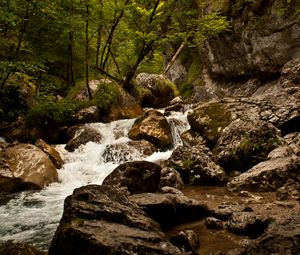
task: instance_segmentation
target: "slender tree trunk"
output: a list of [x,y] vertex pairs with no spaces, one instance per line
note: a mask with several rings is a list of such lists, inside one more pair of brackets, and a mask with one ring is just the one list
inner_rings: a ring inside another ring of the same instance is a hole
[[67,72],[67,85],[68,87],[73,86],[74,88],[75,84],[75,81],[73,69],[73,49],[74,39],[74,35],[73,31],[71,31],[69,32],[68,45],[68,55]]
[[173,57],[172,58],[167,65],[166,69],[165,67],[164,75],[167,75],[171,68],[175,62],[177,58],[178,58],[185,46],[185,42],[183,42],[177,50]]
[[102,28],[101,24],[98,28],[97,35],[97,39],[96,54],[96,61],[95,63],[97,69],[99,66],[99,58],[101,43],[101,32]]
[[89,99],[92,99],[92,96],[89,84],[89,30],[89,0],[87,0],[86,5],[86,19],[85,36],[86,36],[85,55],[86,73],[86,85],[88,93]]

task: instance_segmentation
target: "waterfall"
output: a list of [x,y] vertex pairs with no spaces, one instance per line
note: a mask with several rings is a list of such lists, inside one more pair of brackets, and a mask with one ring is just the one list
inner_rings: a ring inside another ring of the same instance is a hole
[[[9,240],[28,243],[34,245],[42,250],[47,250],[57,227],[63,211],[63,203],[65,198],[72,193],[74,189],[89,184],[101,184],[106,176],[110,174],[118,165],[123,160],[117,160],[107,161],[103,156],[104,151],[108,145],[124,143],[130,141],[127,135],[135,119],[121,120],[109,123],[98,123],[88,124],[100,132],[102,136],[101,144],[90,142],[81,146],[72,153],[65,150],[63,145],[57,145],[56,148],[60,153],[65,162],[63,168],[58,170],[59,178],[59,182],[51,185],[40,191],[28,191],[19,193],[5,205],[0,206],[0,240],[5,241]],[[145,160],[153,162],[160,160],[166,160],[171,155],[172,151],[178,144],[181,144],[180,134],[189,128],[186,113],[181,113],[173,112],[167,118],[171,126],[174,144],[173,149],[167,151],[160,151],[155,153],[150,156],[143,158],[139,155],[130,155],[130,160]]]

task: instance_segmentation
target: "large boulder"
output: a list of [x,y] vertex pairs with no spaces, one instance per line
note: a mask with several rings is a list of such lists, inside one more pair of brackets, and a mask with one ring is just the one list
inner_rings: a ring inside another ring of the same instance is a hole
[[38,139],[35,144],[38,147],[49,156],[50,159],[56,168],[59,169],[63,167],[64,162],[61,157],[58,151],[56,150],[51,146],[41,139]]
[[257,237],[261,235],[266,229],[267,228],[270,221],[266,216],[259,215],[253,212],[234,212],[230,218],[228,220],[226,224],[227,229],[232,232],[236,234],[245,235],[252,237]]
[[121,164],[110,174],[104,179],[103,184],[112,186],[116,188],[126,187],[130,193],[134,194],[139,193],[152,192],[156,192],[159,186],[160,178],[161,167],[155,163],[144,161],[132,161],[134,162],[129,162]]
[[14,243],[9,241],[0,245],[0,255],[46,255],[46,253],[38,250],[34,247],[24,243]]
[[258,120],[247,120],[237,119],[224,129],[213,151],[218,162],[227,172],[234,171],[238,171],[243,172],[260,162],[266,160],[269,152],[281,144],[279,139],[280,131],[270,124],[264,121]]
[[145,140],[140,140],[138,141],[130,141],[125,143],[119,144],[115,144],[107,145],[103,154],[103,155],[105,162],[110,162],[119,163],[127,161],[140,160],[145,157],[150,155],[157,151],[157,148],[152,144]]
[[210,151],[207,147],[203,145],[199,145],[188,148],[182,146],[178,146],[173,152],[171,156],[168,160],[168,165],[172,167],[177,170],[180,174],[184,183],[200,184],[211,185],[224,185],[227,181],[227,175],[222,168],[218,165],[211,159],[212,155]]
[[99,110],[97,106],[89,106],[91,107],[84,108],[80,110],[76,113],[76,119],[78,123],[85,123],[98,122],[100,119],[100,115]]
[[41,189],[53,182],[58,181],[58,175],[57,171],[55,167],[49,158],[46,153],[45,153],[37,147],[33,145],[29,144],[19,144],[13,145],[13,144],[0,151],[0,190],[7,192],[16,192],[29,189]]
[[219,36],[211,38],[205,42],[205,47],[201,51],[201,56],[205,61],[211,72],[216,75],[229,78],[256,76],[264,78],[269,77],[280,72],[283,65],[293,58],[300,57],[300,39],[299,26],[300,18],[298,13],[299,7],[299,2],[294,2],[282,0],[275,0],[270,2],[262,1],[240,1],[236,0],[231,2],[223,1],[228,6],[223,9],[228,11],[228,15],[231,20],[231,32],[227,31]]
[[128,135],[130,139],[135,140],[139,140],[144,139],[155,145],[157,148],[166,149],[172,145],[172,134],[170,126],[167,120],[162,113],[155,110],[149,110],[141,117],[137,119],[130,130]]
[[175,84],[174,84],[163,75],[143,73],[139,73],[136,78],[136,87],[139,92],[141,99],[142,106],[147,107],[164,107],[168,105],[173,98],[177,95],[176,88]]
[[161,170],[161,175],[160,179],[159,188],[161,189],[164,187],[171,187],[176,189],[181,190],[184,188],[184,184],[182,179],[179,173],[174,168],[168,167],[166,167]]
[[144,193],[140,194],[136,194],[129,197],[130,201],[131,201],[137,204],[153,219],[161,225],[163,229],[168,229],[182,223],[190,222],[208,216],[210,212],[207,206],[199,201],[189,198],[183,195],[179,195],[168,193],[161,194],[159,193]]
[[196,108],[188,114],[188,120],[192,130],[197,132],[206,140],[208,147],[212,149],[221,135],[224,128],[230,124],[232,120],[232,115],[230,109],[229,104],[219,101],[217,102],[211,102],[203,104]]
[[80,126],[78,129],[77,127],[73,138],[69,140],[65,147],[65,149],[71,152],[72,152],[76,149],[81,145],[83,145],[90,141],[93,142],[99,143],[100,142],[102,138],[100,133],[96,130],[88,125],[83,125],[85,126]]
[[280,223],[276,222],[272,224],[264,234],[250,243],[246,248],[233,254],[237,255],[262,255],[277,254],[296,255],[300,253],[300,218],[299,214],[285,221]]
[[[300,147],[297,143],[298,136],[295,134],[294,139],[295,143],[291,142],[283,145],[270,152],[268,156],[268,160],[260,163],[244,173],[232,179],[227,185],[232,189],[240,191],[240,190],[259,191],[275,191],[281,187],[290,179],[294,180],[299,183],[299,176],[300,162],[299,158],[300,152]],[[289,138],[293,141],[289,134],[286,138],[288,142]]]
[[64,212],[58,228],[52,241],[48,255],[68,254],[77,255],[93,255],[108,254],[115,255],[119,254],[130,255],[136,254],[169,255],[182,254],[177,248],[167,241],[158,224],[147,216],[140,207],[135,204],[130,202],[126,196],[121,192],[112,187],[106,186],[89,185],[74,190],[73,194],[65,199]]

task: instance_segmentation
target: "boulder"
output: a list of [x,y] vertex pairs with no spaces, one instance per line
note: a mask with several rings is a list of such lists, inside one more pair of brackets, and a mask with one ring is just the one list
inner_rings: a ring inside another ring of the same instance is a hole
[[222,221],[227,220],[236,212],[252,212],[253,210],[249,207],[247,207],[244,205],[232,202],[223,202],[215,208],[213,210],[212,215],[216,218],[222,220]]
[[76,119],[78,123],[85,123],[98,122],[100,119],[99,110],[97,106],[91,106],[86,108],[85,108],[78,111],[76,115]]
[[209,149],[203,145],[195,146],[188,148],[182,146],[178,146],[173,152],[171,156],[168,160],[168,165],[178,171],[184,183],[200,184],[211,185],[224,185],[227,181],[227,175],[221,167],[219,166],[211,159],[212,155]]
[[267,228],[270,221],[266,216],[258,215],[253,212],[234,212],[231,216],[226,223],[226,226],[228,230],[236,234],[242,235],[246,235],[255,238],[261,235]]
[[7,192],[16,192],[29,189],[41,189],[53,182],[58,181],[58,175],[57,171],[55,167],[49,158],[46,153],[45,153],[37,147],[33,145],[29,144],[19,144],[15,145],[13,143],[11,147],[9,146],[4,149],[0,151],[0,190]]
[[188,114],[188,120],[192,130],[198,132],[206,141],[208,147],[212,149],[221,135],[224,128],[230,124],[232,120],[232,115],[229,109],[229,104],[224,103],[220,101],[218,102],[211,102],[202,104],[198,107],[196,107],[193,111]]
[[196,132],[192,131],[194,130],[189,129],[181,134],[180,136],[184,146],[189,147],[195,146],[198,145],[203,145],[205,144],[205,140]]
[[150,192],[156,192],[158,189],[160,178],[161,167],[155,163],[144,161],[132,161],[134,162],[129,162],[121,164],[110,174],[104,179],[103,184],[112,186],[116,188],[126,187],[131,194]]
[[129,202],[128,198],[121,192],[112,187],[101,185],[90,185],[74,190],[73,194],[66,198],[65,202],[63,215],[50,247],[48,255],[66,254],[81,255],[119,254],[130,255],[134,254],[169,255],[181,254],[178,248],[169,243],[164,235],[160,230],[159,225],[145,214],[142,209],[133,203]]
[[[234,178],[228,183],[228,187],[234,190],[239,191],[243,190],[254,191],[275,191],[281,187],[290,179],[294,180],[299,183],[299,176],[300,162],[299,158],[300,148],[296,143],[292,142],[285,144],[289,141],[286,141],[286,143],[274,150],[270,152],[268,156],[269,160],[260,163],[256,165],[249,170]],[[294,139],[292,138],[288,138],[292,136],[290,135],[285,139]],[[294,138],[297,143],[297,134]]]
[[300,201],[300,180],[298,180],[288,179],[284,185],[278,189],[277,188],[276,195],[277,199],[283,201],[283,200],[287,200],[294,199]]
[[130,130],[128,135],[130,139],[135,140],[139,140],[144,139],[155,145],[157,148],[164,149],[169,148],[172,144],[172,134],[170,126],[167,120],[162,113],[154,110],[149,110],[141,117],[137,119]]
[[202,203],[196,200],[187,197],[182,195],[177,195],[169,193],[143,193],[141,194],[136,194],[129,197],[130,201],[131,201],[137,204],[153,219],[160,224],[163,229],[168,229],[177,225],[181,223],[191,222],[191,221],[203,218],[210,214],[208,207]]
[[168,167],[166,167],[161,170],[161,174],[159,186],[160,189],[166,186],[175,188],[176,189],[181,190],[184,188],[184,184],[180,175],[175,169]]
[[278,254],[295,255],[300,253],[300,218],[299,214],[283,222],[274,222],[263,235],[253,241],[244,249],[234,254],[239,255],[261,255]]
[[177,93],[175,84],[174,84],[163,75],[143,73],[139,73],[136,78],[136,86],[138,91],[140,91],[141,100],[142,106],[147,107],[164,107],[169,105],[170,101],[175,97]]
[[290,84],[297,85],[295,84],[300,84],[300,57],[298,58],[293,59],[285,64],[282,69],[280,78],[282,83],[289,83],[284,85],[292,85]]
[[212,229],[218,230],[222,230],[224,227],[224,225],[222,221],[216,218],[212,217],[207,217],[209,218],[206,218],[204,222],[207,228]]
[[183,252],[191,252],[189,253],[193,255],[197,255],[199,254],[200,242],[199,238],[196,233],[192,230],[183,230],[185,231],[180,231],[179,233],[172,235],[170,239],[171,243],[178,247]]
[[46,255],[46,253],[38,250],[34,247],[30,245],[23,243],[14,243],[9,241],[0,245],[0,255]]
[[137,141],[130,141],[125,143],[119,144],[115,144],[107,145],[103,155],[105,162],[110,162],[119,163],[127,161],[139,160],[143,158],[152,154],[157,151],[157,148],[152,144],[145,140],[141,140]]
[[75,134],[73,138],[69,140],[65,147],[65,149],[71,152],[72,152],[76,149],[81,145],[83,145],[90,141],[93,142],[98,143],[100,142],[102,138],[100,133],[99,132],[88,125],[85,125],[78,128],[77,127]]
[[237,171],[243,172],[249,169],[258,163],[267,159],[268,153],[278,146],[280,143],[279,137],[280,131],[270,124],[261,120],[247,120],[237,119],[224,129],[213,151],[218,162],[227,172],[238,170]]
[[48,155],[50,159],[56,168],[59,169],[63,167],[64,162],[61,157],[58,151],[57,151],[51,146],[41,139],[38,139],[35,144],[35,145]]

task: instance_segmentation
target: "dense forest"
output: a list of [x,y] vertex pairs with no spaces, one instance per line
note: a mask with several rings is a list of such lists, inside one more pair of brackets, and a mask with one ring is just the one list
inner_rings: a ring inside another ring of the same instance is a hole
[[[2,121],[14,121],[18,116],[27,114],[27,122],[36,125],[41,116],[51,115],[51,121],[61,122],[67,121],[76,110],[92,104],[104,108],[115,100],[113,87],[106,87],[92,101],[92,95],[89,89],[89,80],[104,78],[108,78],[115,81],[131,94],[138,95],[134,87],[134,77],[138,72],[159,73],[164,73],[163,56],[169,47],[175,49],[182,45],[188,48],[193,48],[207,38],[227,29],[230,24],[218,13],[206,13],[205,8],[205,1],[161,1],[122,0],[114,1],[99,0],[71,1],[4,0],[0,5],[0,87],[1,100],[0,107],[0,117]],[[71,95],[83,85],[87,86],[90,101],[83,103],[73,102]],[[57,95],[65,99],[58,101]]]

